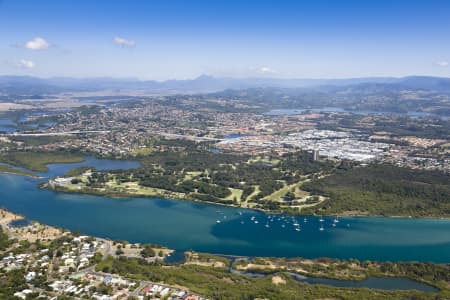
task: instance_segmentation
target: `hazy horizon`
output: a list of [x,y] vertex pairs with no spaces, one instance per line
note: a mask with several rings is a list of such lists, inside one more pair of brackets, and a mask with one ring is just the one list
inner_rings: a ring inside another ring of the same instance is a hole
[[246,78],[250,77],[335,79],[370,77],[400,77],[415,75],[449,77],[450,41],[444,38],[450,34],[449,2],[437,0],[423,2],[415,1],[377,1],[372,3],[348,0],[339,2],[322,0],[307,3],[295,1],[261,1],[256,4],[249,1],[153,1],[149,2],[141,1],[41,1],[5,0],[0,2],[0,74],[45,77],[75,77],[80,78],[103,77],[122,78],[133,77],[144,80],[191,79],[204,74],[220,77]]
[[183,78],[152,79],[144,79],[137,77],[130,76],[126,77],[102,76],[43,76],[24,74],[0,74],[0,77],[24,77],[35,78],[44,80],[59,79],[72,79],[76,80],[97,79],[123,80],[136,81],[154,81],[158,82],[173,81],[190,81],[199,79],[205,77],[215,79],[246,80],[258,79],[265,80],[303,80],[332,81],[334,80],[339,81],[363,79],[399,79],[415,77],[434,78],[446,78],[450,79],[450,76],[437,76],[429,75],[413,74],[402,76],[376,76],[354,77],[291,77],[287,78],[272,76],[252,76],[244,77],[222,76],[207,74],[200,74],[193,77]]

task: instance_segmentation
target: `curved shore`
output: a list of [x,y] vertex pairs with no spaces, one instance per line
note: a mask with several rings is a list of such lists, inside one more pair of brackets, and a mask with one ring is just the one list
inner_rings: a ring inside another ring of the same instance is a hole
[[244,207],[232,203],[232,201],[228,203],[200,200],[187,194],[176,193],[166,190],[162,190],[158,193],[135,193],[111,191],[95,189],[71,189],[58,186],[59,187],[52,186],[47,183],[38,185],[42,188],[46,188],[53,191],[63,193],[82,194],[115,198],[140,198],[144,197],[151,198],[163,198],[171,200],[188,201],[211,204],[215,205],[252,210],[269,214],[286,214],[296,216],[321,216],[356,217],[375,217],[398,218],[436,219],[443,219],[450,220],[450,216],[448,215],[437,216],[433,215],[414,215],[416,216],[408,215],[378,215],[355,211],[351,211],[338,213],[325,214],[315,214],[302,211],[284,210],[272,210],[255,207]]

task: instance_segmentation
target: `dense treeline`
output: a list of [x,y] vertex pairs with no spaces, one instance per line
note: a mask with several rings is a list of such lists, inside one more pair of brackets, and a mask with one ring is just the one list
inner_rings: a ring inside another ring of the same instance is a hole
[[417,262],[404,262],[398,263],[386,262],[381,263],[377,263],[380,265],[380,271],[385,273],[389,273],[402,275],[430,282],[450,282],[450,264],[442,265],[425,263]]
[[[19,299],[13,295],[14,293],[28,288],[25,279],[25,274],[26,274],[24,269],[17,269],[1,274],[0,275],[0,299],[6,300],[13,299]],[[30,298],[38,296],[36,294],[32,294]]]
[[0,251],[6,250],[7,248],[11,246],[14,242],[13,240],[9,239],[8,234],[5,232],[4,231],[2,227],[0,225]]
[[357,167],[347,170],[339,169],[332,175],[322,179],[314,180],[303,185],[303,189],[315,194],[328,195],[329,199],[319,207],[331,213],[336,213],[348,211],[366,212],[371,214],[392,215],[435,216],[450,215],[450,175],[437,171],[415,170],[388,165],[378,165],[374,164],[366,167]]

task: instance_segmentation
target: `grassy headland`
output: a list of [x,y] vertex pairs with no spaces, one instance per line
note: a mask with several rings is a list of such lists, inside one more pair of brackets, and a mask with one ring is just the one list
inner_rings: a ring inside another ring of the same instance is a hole
[[54,190],[113,196],[153,196],[195,200],[242,207],[282,212],[287,211],[294,213],[299,213],[303,207],[323,201],[323,197],[312,197],[306,192],[301,189],[301,185],[312,177],[317,176],[332,169],[334,164],[330,162],[322,162],[314,161],[309,153],[301,152],[271,157],[251,157],[247,155],[240,155],[223,153],[215,154],[207,150],[200,148],[194,143],[184,141],[174,145],[162,145],[159,149],[137,156],[141,163],[139,168],[127,170],[101,171],[91,170],[88,175],[82,174],[77,170],[65,175],[71,179],[61,184],[49,184]]

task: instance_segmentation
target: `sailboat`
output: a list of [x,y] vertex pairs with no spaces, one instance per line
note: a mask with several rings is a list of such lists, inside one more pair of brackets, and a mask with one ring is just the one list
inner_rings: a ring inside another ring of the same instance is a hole
[[319,220],[320,222],[324,222],[324,220],[322,216],[321,216]]
[[337,215],[336,214],[334,221],[334,223],[339,223],[339,220]]
[[321,227],[320,226],[319,231],[324,231],[324,228],[322,224]]

